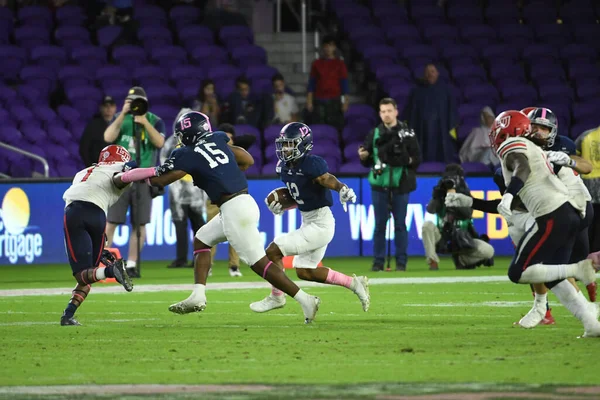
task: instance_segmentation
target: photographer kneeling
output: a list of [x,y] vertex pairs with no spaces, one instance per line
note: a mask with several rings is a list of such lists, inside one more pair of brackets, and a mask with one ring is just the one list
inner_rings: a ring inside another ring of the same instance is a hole
[[428,264],[431,270],[438,270],[439,259],[437,253],[451,254],[457,269],[473,269],[480,265],[492,266],[493,262],[494,248],[489,244],[486,236],[479,237],[475,230],[471,219],[473,210],[469,207],[445,207],[445,197],[448,192],[461,193],[470,196],[470,191],[464,179],[464,172],[461,166],[457,164],[448,164],[439,182],[433,190],[432,198],[427,206],[427,212],[437,215],[437,225],[430,221],[424,223],[422,229],[422,239]]
[[374,258],[372,271],[383,271],[386,252],[386,225],[391,212],[394,217],[396,271],[406,271],[408,238],[405,221],[410,192],[416,190],[416,171],[421,159],[420,151],[414,131],[404,123],[397,120],[398,113],[396,101],[391,98],[383,98],[379,104],[379,112],[382,122],[367,137],[363,145],[359,147],[358,153],[363,166],[371,168],[368,179],[372,190],[372,203],[374,208],[375,224],[373,240],[374,250]]

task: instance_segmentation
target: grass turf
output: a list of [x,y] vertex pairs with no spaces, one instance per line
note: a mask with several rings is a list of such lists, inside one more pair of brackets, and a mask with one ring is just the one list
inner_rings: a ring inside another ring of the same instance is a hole
[[[371,286],[372,303],[369,313],[363,313],[357,298],[345,288],[326,286],[305,289],[322,298],[322,304],[316,321],[310,325],[303,325],[300,307],[289,297],[286,308],[259,315],[251,312],[247,305],[267,294],[264,289],[210,291],[210,282],[232,281],[224,263],[218,263],[209,282],[208,307],[204,313],[182,316],[167,312],[167,306],[188,296],[188,291],[148,293],[91,294],[77,313],[83,327],[60,327],[58,320],[69,296],[40,296],[0,297],[0,386],[79,384],[186,384],[249,383],[309,385],[306,394],[318,392],[318,397],[339,396],[342,390],[319,393],[317,384],[346,385],[360,383],[371,384],[369,393],[385,393],[384,382],[406,382],[423,385],[473,383],[590,385],[597,383],[596,371],[589,364],[597,352],[598,342],[592,339],[575,339],[583,332],[580,324],[561,306],[554,307],[557,326],[545,326],[530,330],[515,328],[511,324],[530,309],[531,297],[528,287],[509,283],[385,284]],[[39,266],[0,266],[0,289],[66,287],[74,286],[68,266]],[[366,273],[371,277],[416,277],[505,275],[508,259],[498,259],[495,267],[466,271],[454,271],[449,260],[442,261],[440,271],[430,272],[421,259],[413,259],[406,273]],[[166,263],[146,263],[139,284],[191,283],[191,269],[165,269]],[[346,273],[363,273],[370,268],[368,259],[333,258],[325,261],[326,265]],[[247,267],[239,281],[260,281]],[[356,388],[347,396],[361,394]]]

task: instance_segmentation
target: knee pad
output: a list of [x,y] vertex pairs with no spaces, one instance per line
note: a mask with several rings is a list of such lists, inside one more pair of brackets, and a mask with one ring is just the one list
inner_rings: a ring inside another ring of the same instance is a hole
[[95,273],[96,268],[89,268],[78,272],[74,274],[74,276],[78,284],[82,286],[86,286],[98,281],[96,278]]

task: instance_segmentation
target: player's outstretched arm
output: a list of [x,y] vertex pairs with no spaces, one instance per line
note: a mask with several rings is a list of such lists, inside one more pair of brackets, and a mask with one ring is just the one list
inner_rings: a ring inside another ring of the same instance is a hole
[[232,145],[231,149],[234,154],[237,163],[240,169],[244,171],[254,164],[254,160],[252,156],[247,151],[242,148],[238,146]]
[[185,171],[177,170],[172,170],[159,176],[155,176],[150,178],[150,183],[151,185],[159,188],[163,188],[168,185],[182,178],[187,174]]
[[313,180],[320,185],[329,189],[334,190],[339,192],[345,185],[338,180],[335,176],[329,173],[325,173],[318,177]]
[[580,174],[586,175],[592,172],[593,168],[593,165],[587,160],[579,156],[573,155],[569,157],[576,163],[571,167]]

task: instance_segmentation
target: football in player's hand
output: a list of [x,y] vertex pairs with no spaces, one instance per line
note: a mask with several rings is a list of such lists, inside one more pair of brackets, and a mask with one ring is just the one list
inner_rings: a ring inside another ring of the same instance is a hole
[[268,194],[267,199],[267,203],[269,204],[274,201],[279,202],[282,206],[283,210],[287,210],[295,208],[298,206],[296,202],[291,195],[289,191],[286,187],[281,187],[273,190]]

